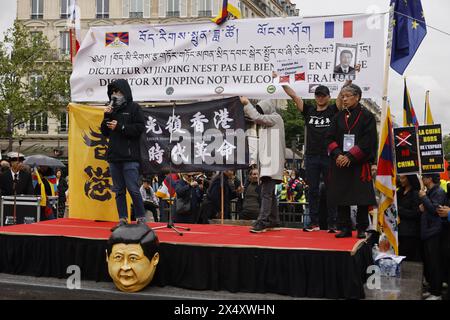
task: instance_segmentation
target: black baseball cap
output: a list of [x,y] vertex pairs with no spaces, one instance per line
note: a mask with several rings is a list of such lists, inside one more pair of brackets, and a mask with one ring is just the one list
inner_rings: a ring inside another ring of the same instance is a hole
[[328,87],[323,85],[319,85],[315,90],[315,95],[324,95],[329,96],[330,94],[329,88]]

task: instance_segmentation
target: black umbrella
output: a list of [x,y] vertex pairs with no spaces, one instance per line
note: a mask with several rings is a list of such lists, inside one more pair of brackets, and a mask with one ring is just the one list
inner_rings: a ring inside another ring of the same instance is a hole
[[53,167],[65,167],[65,165],[59,160],[48,156],[42,155],[33,155],[25,158],[25,160],[23,163],[32,167],[42,166]]

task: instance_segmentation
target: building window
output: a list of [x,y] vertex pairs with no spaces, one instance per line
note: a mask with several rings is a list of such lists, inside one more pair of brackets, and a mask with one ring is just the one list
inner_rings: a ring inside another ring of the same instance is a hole
[[201,17],[208,17],[212,16],[212,1],[210,0],[199,0],[199,9],[198,16]]
[[31,3],[32,8],[31,13],[31,19],[43,19],[43,0],[32,0]]
[[61,19],[65,19],[69,18],[70,14],[69,12],[70,8],[70,4],[71,0],[60,0],[60,9],[61,7],[60,17]]
[[98,19],[102,19],[109,18],[109,0],[96,0],[96,18]]
[[65,31],[64,32],[60,32],[60,54],[64,55],[68,55],[70,52],[70,36],[69,32]]
[[40,113],[37,115],[33,116],[30,120],[28,129],[28,133],[48,133],[48,116],[46,112],[42,112],[44,113]]
[[169,17],[180,17],[180,1],[178,0],[168,0],[168,6],[166,16]]
[[42,31],[31,31],[30,33],[30,37],[31,41],[35,44],[39,44],[42,38]]
[[66,112],[61,112],[59,116],[59,123],[58,132],[61,133],[66,133],[68,132],[69,120],[68,113]]
[[30,78],[31,91],[31,95],[36,98],[40,96],[41,94],[41,89],[40,91],[39,85],[40,81],[44,78],[40,75],[31,75]]
[[130,8],[129,17],[132,18],[143,18],[143,0],[130,0]]

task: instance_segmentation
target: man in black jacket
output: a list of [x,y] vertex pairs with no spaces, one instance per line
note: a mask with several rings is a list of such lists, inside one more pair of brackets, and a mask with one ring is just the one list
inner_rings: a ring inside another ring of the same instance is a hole
[[16,152],[12,152],[8,154],[8,160],[10,163],[10,169],[5,170],[0,177],[0,183],[1,195],[7,196],[17,194],[34,195],[34,193],[31,174],[23,170],[23,166],[24,156]]
[[438,212],[439,208],[447,203],[447,196],[443,189],[440,188],[440,178],[439,174],[425,174],[422,179],[427,191],[421,190],[419,196],[422,202],[418,209],[422,212],[421,219],[421,236],[424,246],[424,264],[425,276],[430,285],[429,295],[426,300],[441,300],[442,284],[442,274],[443,261],[442,251],[443,241],[442,237],[443,233],[443,222]]
[[145,122],[143,113],[140,106],[133,101],[131,89],[127,81],[123,79],[119,79],[108,85],[108,96],[111,102],[109,106],[105,109],[104,118],[101,125],[101,131],[103,135],[109,138],[107,157],[113,182],[112,190],[116,193],[116,203],[119,215],[119,224],[114,229],[119,226],[126,224],[128,215],[127,211],[126,194],[126,189],[130,193],[133,203],[136,218],[138,223],[145,223],[145,211],[143,202],[139,188],[139,170],[140,150],[139,139],[145,128]]

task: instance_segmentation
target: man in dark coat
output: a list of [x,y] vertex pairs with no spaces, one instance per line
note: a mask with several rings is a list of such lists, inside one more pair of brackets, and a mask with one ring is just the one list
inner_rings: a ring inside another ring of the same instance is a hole
[[24,156],[16,152],[12,152],[8,154],[8,160],[10,163],[10,168],[6,170],[1,174],[0,179],[0,183],[1,195],[7,196],[14,195],[14,193],[18,195],[22,194],[27,195],[34,195],[34,193],[31,174],[23,169]]
[[112,190],[116,193],[116,203],[119,215],[119,223],[116,227],[126,224],[128,215],[127,211],[126,194],[127,190],[132,198],[136,218],[138,223],[145,223],[145,212],[143,200],[139,190],[140,152],[140,137],[145,129],[145,121],[143,113],[139,104],[133,102],[132,92],[128,82],[124,79],[119,79],[109,84],[107,92],[111,102],[110,106],[105,109],[104,118],[101,124],[101,131],[103,135],[109,138],[107,154],[107,158],[113,182]]
[[375,161],[377,149],[377,138],[376,121],[374,115],[359,103],[362,95],[361,89],[356,84],[350,84],[342,89],[341,94],[344,110],[340,111],[334,118],[327,134],[328,151],[332,160],[330,174],[329,201],[338,207],[338,220],[341,232],[336,235],[337,238],[351,237],[352,224],[350,214],[350,205],[358,205],[357,222],[357,238],[365,238],[365,232],[368,226],[368,206],[377,205],[371,176],[370,164]]

